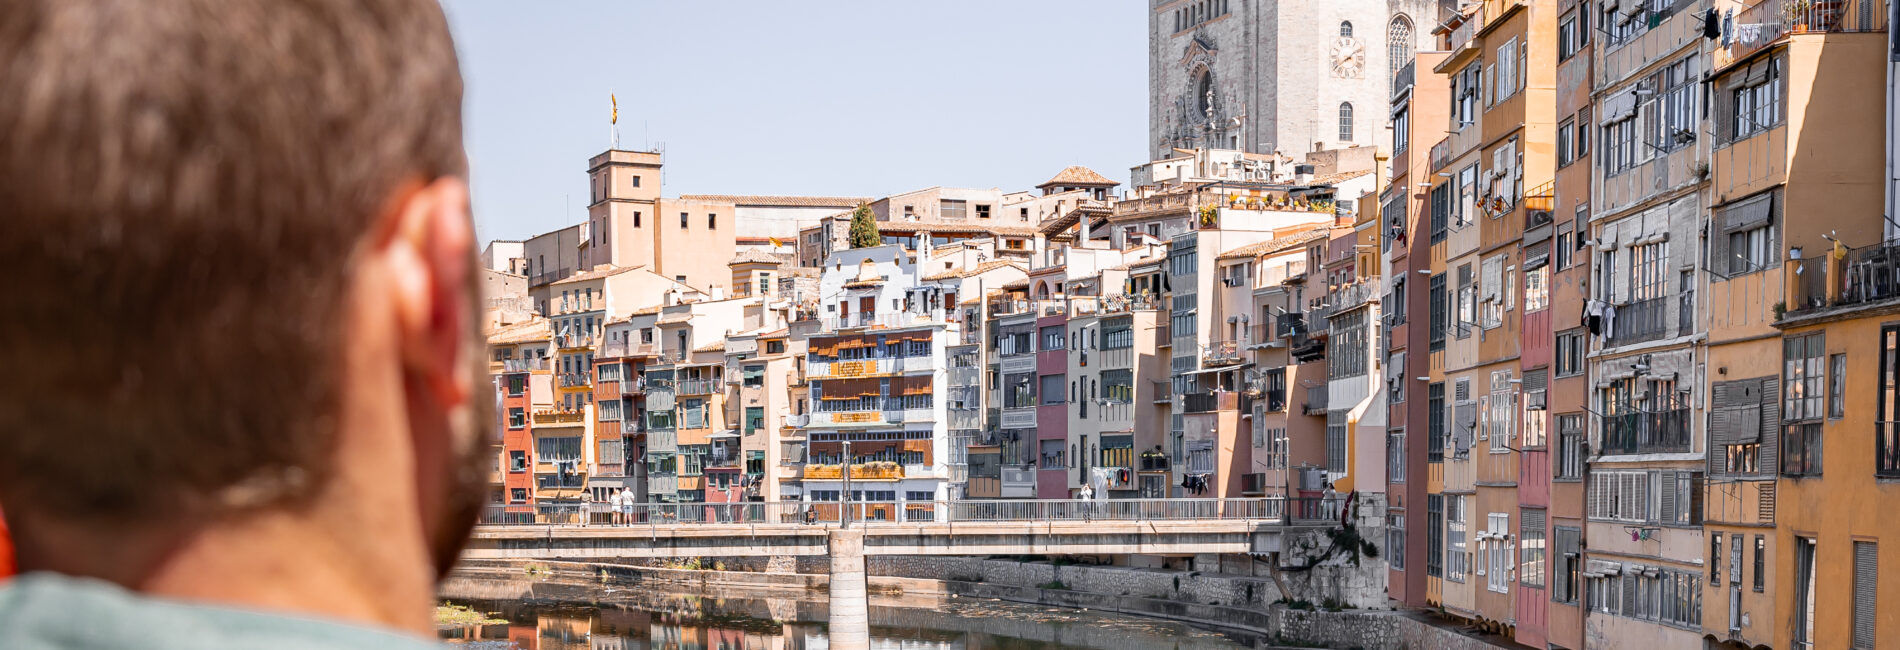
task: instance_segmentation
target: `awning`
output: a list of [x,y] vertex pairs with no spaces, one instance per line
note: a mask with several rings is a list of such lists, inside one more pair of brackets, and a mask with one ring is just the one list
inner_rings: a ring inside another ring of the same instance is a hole
[[706,437],[710,440],[729,439],[736,439],[742,437],[738,429],[729,429],[724,431],[710,434]]

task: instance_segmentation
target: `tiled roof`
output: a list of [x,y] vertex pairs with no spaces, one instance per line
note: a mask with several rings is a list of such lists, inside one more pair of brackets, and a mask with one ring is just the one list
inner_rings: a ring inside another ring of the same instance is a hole
[[1333,185],[1367,175],[1372,174],[1372,170],[1366,169],[1367,170],[1350,171],[1324,175],[1314,177],[1310,185]]
[[754,248],[749,248],[739,252],[728,264],[756,263],[779,264],[790,264],[794,261],[792,256],[773,253]]
[[1283,252],[1320,239],[1328,238],[1328,230],[1317,228],[1286,237],[1277,238],[1240,247],[1218,255],[1217,259],[1227,259],[1256,256]]
[[643,268],[641,265],[620,267],[622,266],[603,265],[552,283],[559,284],[586,281],[608,277]]
[[660,313],[663,308],[663,305],[653,305],[646,307],[637,309],[630,311],[630,316],[637,315],[651,315]]
[[1007,236],[1030,236],[1036,234],[1037,229],[1033,227],[980,224],[965,224],[942,222],[922,222],[902,221],[900,222],[882,222],[878,224],[879,230],[885,232],[920,232],[970,234],[991,234]]
[[550,340],[552,333],[548,320],[537,316],[527,321],[487,332],[486,336],[490,344],[511,344]]
[[953,269],[925,276],[924,280],[931,281],[969,277],[982,274],[1005,266],[1021,266],[1012,260],[993,260],[968,269]]
[[1050,180],[1036,187],[1043,187],[1053,185],[1105,185],[1110,186],[1119,185],[1120,183],[1107,178],[1086,167],[1077,165],[1065,168]]
[[708,352],[723,351],[726,346],[724,340],[694,349],[694,352]]
[[868,203],[873,199],[862,197],[805,196],[747,195],[718,195],[704,194],[692,195],[680,195],[683,200],[727,202],[737,205],[751,205],[781,207],[822,207],[853,208],[862,203]]

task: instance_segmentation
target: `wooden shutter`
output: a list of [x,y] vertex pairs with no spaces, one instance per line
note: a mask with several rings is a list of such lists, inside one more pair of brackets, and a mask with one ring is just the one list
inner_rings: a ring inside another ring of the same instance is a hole
[[1677,521],[1677,475],[1676,471],[1662,471],[1660,475],[1660,512],[1654,513],[1652,521],[1659,521],[1663,523],[1673,523]]
[[1621,573],[1622,590],[1621,615],[1628,617],[1636,617],[1637,608],[1638,588],[1636,571],[1634,565],[1625,564]]
[[1601,510],[1603,481],[1604,475],[1598,474],[1592,476],[1586,488],[1586,517],[1593,519],[1603,518]]
[[1690,501],[1688,505],[1688,523],[1692,525],[1701,525],[1704,520],[1705,497],[1704,492],[1704,476],[1692,473],[1684,473],[1683,480],[1689,483],[1688,490]]
[[1760,437],[1758,464],[1762,474],[1772,476],[1777,473],[1779,466],[1780,428],[1781,424],[1778,377],[1769,377],[1762,380],[1758,410],[1760,414],[1760,422],[1759,429],[1766,434]]
[[1857,649],[1864,648],[1870,649],[1875,647],[1877,568],[1877,543],[1855,541],[1853,545],[1854,561],[1852,628],[1852,647]]

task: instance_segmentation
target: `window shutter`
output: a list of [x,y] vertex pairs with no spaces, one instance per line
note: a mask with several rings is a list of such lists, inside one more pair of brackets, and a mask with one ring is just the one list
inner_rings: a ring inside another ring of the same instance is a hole
[[1589,484],[1586,488],[1586,516],[1593,519],[1602,518],[1601,505],[1602,501],[1601,494],[1601,489],[1603,482],[1601,474],[1592,477]]
[[1621,574],[1622,589],[1621,614],[1627,617],[1635,617],[1637,610],[1637,576],[1632,565],[1625,565]]
[[1852,648],[1875,648],[1877,569],[1877,545],[1873,542],[1858,542],[1853,542],[1854,558],[1854,591],[1852,635]]
[[1702,525],[1704,518],[1704,477],[1690,473],[1686,479],[1689,484],[1689,494],[1690,498],[1688,523],[1695,525]]
[[1662,471],[1660,475],[1660,512],[1655,514],[1655,520],[1665,523],[1673,523],[1678,520],[1677,511],[1677,473],[1673,471]]
[[1771,377],[1762,379],[1760,397],[1757,408],[1760,414],[1759,429],[1768,433],[1760,438],[1760,447],[1758,457],[1758,464],[1762,474],[1774,476],[1779,466],[1780,424],[1779,377]]

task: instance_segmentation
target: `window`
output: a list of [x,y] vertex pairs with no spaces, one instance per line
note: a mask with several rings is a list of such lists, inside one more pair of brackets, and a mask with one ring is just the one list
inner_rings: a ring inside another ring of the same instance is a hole
[[1342,473],[1346,471],[1347,435],[1347,410],[1328,410],[1326,417],[1325,440],[1325,458],[1327,471]]
[[520,407],[510,407],[508,410],[508,427],[511,429],[522,429],[526,424],[526,418],[524,409]]
[[1699,114],[1697,105],[1698,94],[1700,89],[1697,56],[1693,54],[1667,66],[1650,77],[1649,87],[1658,91],[1659,97],[1651,103],[1650,111],[1660,113],[1650,121],[1656,125],[1657,132],[1650,136],[1655,151],[1670,152],[1692,145],[1697,137]]
[[1444,349],[1446,324],[1448,313],[1448,307],[1445,283],[1445,274],[1439,273],[1430,277],[1429,284],[1430,318],[1429,331],[1430,351],[1436,351]]
[[1581,480],[1584,460],[1584,452],[1583,447],[1585,436],[1584,426],[1585,422],[1583,413],[1557,415],[1555,419],[1558,436],[1557,446],[1553,455],[1553,480]]
[[1871,649],[1876,647],[1875,634],[1877,615],[1876,598],[1878,571],[1877,546],[1875,542],[1855,541],[1853,545],[1853,597],[1851,647],[1857,649]]
[[1064,440],[1042,440],[1039,444],[1039,458],[1038,467],[1042,469],[1057,469],[1069,467]]
[[1480,568],[1487,574],[1487,590],[1499,593],[1508,593],[1511,571],[1515,564],[1515,548],[1510,530],[1508,513],[1488,513],[1486,538],[1481,544],[1486,550],[1486,566]]
[[1353,107],[1351,103],[1341,103],[1339,110],[1339,140],[1346,142],[1353,142]]
[[1065,391],[1063,389],[1064,379],[1063,375],[1043,375],[1040,379],[1041,384],[1042,404],[1063,404]]
[[1817,475],[1821,473],[1822,455],[1821,427],[1824,375],[1822,369],[1825,341],[1822,332],[1784,338],[1783,406],[1781,415],[1784,425],[1781,453],[1783,474],[1793,476]]
[[1575,162],[1577,158],[1574,141],[1576,126],[1573,120],[1566,119],[1558,126],[1556,142],[1557,150],[1557,159],[1559,167],[1567,166]]
[[1541,509],[1522,509],[1521,514],[1521,531],[1519,536],[1521,549],[1520,566],[1518,573],[1519,583],[1526,587],[1542,588],[1545,584],[1546,540],[1545,526],[1547,513]]
[[1063,326],[1058,325],[1042,327],[1041,330],[1042,346],[1040,349],[1045,351],[1060,350],[1065,349],[1065,332]]
[[1445,569],[1445,579],[1454,582],[1463,583],[1468,570],[1470,559],[1465,542],[1466,534],[1465,508],[1468,495],[1445,495],[1447,539],[1446,538],[1447,551]]
[[1723,280],[1739,275],[1756,272],[1778,264],[1775,223],[1779,220],[1778,190],[1759,194],[1717,209],[1714,219],[1715,232],[1711,236],[1711,265],[1715,271],[1714,279]]
[[1482,83],[1482,63],[1474,62],[1465,67],[1451,81],[1451,115],[1458,129],[1474,124],[1477,113],[1477,109]]
[[1636,117],[1632,116],[1602,125],[1602,142],[1605,148],[1600,162],[1606,176],[1614,176],[1634,166],[1639,157],[1636,147],[1635,135],[1637,127]]
[[1476,323],[1477,315],[1478,288],[1475,283],[1471,264],[1467,263],[1458,267],[1458,288],[1456,316],[1456,338],[1461,340],[1470,337],[1470,326]]
[[1430,244],[1442,243],[1446,237],[1451,208],[1451,199],[1453,187],[1452,183],[1442,183],[1433,188],[1431,192],[1430,221]]
[[520,396],[525,393],[527,382],[527,375],[523,374],[512,374],[508,376],[507,385],[507,396]]
[[1879,367],[1875,425],[1876,450],[1876,475],[1886,477],[1900,476],[1900,381],[1896,380],[1900,372],[1900,325],[1885,325],[1880,332],[1878,342]]
[[1549,295],[1548,282],[1549,266],[1539,266],[1524,272],[1525,312],[1532,312],[1541,311],[1549,306]]
[[1353,36],[1353,31],[1352,24],[1348,21],[1340,23],[1339,32],[1339,36],[1349,38]]
[[523,472],[527,470],[526,452],[523,450],[509,450],[509,457],[510,459],[509,468],[511,472]]
[[1558,30],[1558,53],[1560,62],[1566,60],[1580,52],[1583,46],[1586,29],[1579,24],[1578,17],[1584,17],[1587,23],[1587,13],[1579,11],[1564,14],[1561,18]]
[[1444,455],[1446,430],[1445,411],[1445,393],[1443,381],[1428,384],[1427,426],[1428,430],[1428,463],[1442,463]]
[[1796,591],[1792,625],[1794,646],[1801,648],[1814,648],[1813,639],[1815,572],[1815,539],[1810,537],[1796,537],[1796,578],[1794,586]]
[[1512,96],[1521,89],[1522,77],[1520,67],[1522,63],[1519,53],[1518,41],[1514,36],[1496,48],[1496,82],[1494,86],[1494,102],[1501,102]]
[[1730,255],[1727,272],[1730,276],[1748,273],[1765,268],[1768,264],[1770,253],[1768,249],[1768,228],[1763,227],[1730,233],[1728,241]]
[[1386,546],[1382,555],[1388,559],[1389,567],[1394,570],[1405,570],[1405,536],[1404,513],[1390,510],[1387,515]]
[[525,503],[528,498],[528,492],[527,488],[510,488],[510,499],[511,503]]
[[1405,432],[1401,429],[1389,431],[1387,437],[1386,451],[1388,464],[1388,480],[1392,483],[1405,483]]
[[964,200],[953,200],[948,199],[940,201],[940,218],[944,220],[953,221],[962,221],[968,219],[967,208],[968,202]]
[[713,213],[709,213],[707,216],[707,229],[712,230],[717,228],[717,215]]
[[1765,539],[1764,535],[1756,535],[1754,539],[1753,560],[1753,575],[1752,590],[1758,593],[1763,592],[1765,587],[1765,564],[1766,560]]
[[680,212],[680,228],[685,229],[689,227],[690,214],[686,212]]
[[1633,247],[1630,257],[1630,297],[1632,301],[1638,301],[1662,298],[1666,293],[1668,269],[1666,242],[1657,242]]
[[1553,355],[1555,372],[1558,377],[1568,377],[1583,374],[1588,330],[1580,328],[1558,333],[1555,340],[1555,347]]
[[1547,395],[1547,371],[1540,369],[1526,372],[1523,379],[1523,408],[1521,430],[1521,448],[1544,448],[1547,443],[1546,399]]
[[[1395,77],[1404,66],[1413,62],[1415,58],[1416,46],[1413,36],[1413,25],[1405,15],[1394,16],[1388,27],[1388,56],[1391,74]],[[1403,150],[1403,146],[1393,149],[1399,151]]]
[[1583,562],[1580,553],[1581,530],[1576,528],[1557,527],[1553,529],[1553,541],[1552,558],[1557,565],[1551,574],[1551,600],[1555,602],[1577,604]]
[[[1391,122],[1393,134],[1392,149],[1393,153],[1401,153],[1406,151],[1409,140],[1409,110],[1401,109],[1392,118]],[[1398,198],[1402,201],[1405,197],[1401,196]]]
[[1846,354],[1832,354],[1829,359],[1828,418],[1837,419],[1844,417],[1845,407]]
[[1443,577],[1444,569],[1444,526],[1445,494],[1428,494],[1427,511],[1428,517],[1427,528],[1427,575],[1431,577]]
[[1366,375],[1369,337],[1366,326],[1367,310],[1357,310],[1347,315],[1333,317],[1327,355],[1330,377],[1334,379]]
[[1755,62],[1744,71],[1738,71],[1727,79],[1724,85],[1729,90],[1722,96],[1728,103],[1727,110],[1717,111],[1718,122],[1717,134],[1726,136],[1729,142],[1744,139],[1778,126],[1782,123],[1782,59],[1778,56]]

